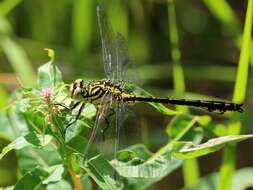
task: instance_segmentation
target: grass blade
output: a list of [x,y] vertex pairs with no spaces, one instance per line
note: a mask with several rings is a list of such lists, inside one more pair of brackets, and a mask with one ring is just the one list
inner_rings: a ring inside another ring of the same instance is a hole
[[[241,50],[235,85],[233,97],[233,102],[240,103],[244,102],[246,94],[247,81],[248,77],[248,72],[250,55],[251,37],[252,28],[253,6],[253,1],[249,0],[248,3],[245,23],[242,42]],[[220,170],[220,178],[218,188],[220,190],[229,190],[231,187],[231,183],[232,177],[235,167],[235,161],[236,145],[230,145],[225,148],[224,153],[222,164]],[[231,120],[230,124],[228,128],[229,135],[236,135],[240,133],[241,126],[240,117],[238,114],[234,114]]]
[[[168,9],[169,29],[170,43],[172,51],[171,53],[173,65],[173,76],[174,88],[175,92],[178,96],[182,96],[184,94],[185,90],[185,83],[183,69],[181,63],[181,54],[179,46],[179,41],[177,25],[176,16],[175,5],[173,1],[168,2]],[[198,183],[199,179],[199,172],[198,163],[196,159],[189,159],[184,162],[183,167],[183,172],[185,187],[190,187]],[[177,106],[177,111],[189,112],[188,108],[187,107]]]

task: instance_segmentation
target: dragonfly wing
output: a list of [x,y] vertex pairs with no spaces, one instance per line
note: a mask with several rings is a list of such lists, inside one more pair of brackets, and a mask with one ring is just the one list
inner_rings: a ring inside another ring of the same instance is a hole
[[128,49],[127,43],[125,39],[121,34],[117,32],[116,34],[113,32],[112,27],[109,23],[106,15],[104,10],[100,7],[97,8],[97,13],[100,32],[101,39],[102,43],[104,67],[105,73],[107,78],[111,79],[114,81],[136,81],[137,77],[136,76],[136,69],[135,72],[128,72],[132,70],[133,70],[133,66],[132,62],[133,62]]
[[[111,102],[112,97],[107,95],[104,95],[101,100],[101,102],[97,112],[95,122],[93,127],[92,130],[89,140],[86,147],[85,148],[84,154],[84,158],[88,158],[89,157],[89,153],[91,146],[94,142],[98,134],[99,133],[102,131],[98,129],[100,129],[103,122],[104,122],[109,109],[110,109],[111,104],[112,100]],[[97,147],[96,147],[94,148],[99,148]]]
[[[133,74],[134,72],[130,72],[133,70],[133,61],[129,53],[129,52],[126,40],[125,39],[121,34],[117,32],[115,36],[115,40],[116,58],[116,66],[115,71],[116,79],[120,81],[122,80],[125,81],[130,81],[136,80],[136,74],[133,77]],[[135,72],[135,74],[136,73],[136,69]]]
[[113,31],[112,28],[108,22],[107,17],[104,10],[99,6],[97,8],[97,14],[99,27],[102,45],[103,57],[104,67],[105,73],[107,78],[114,78],[113,73],[115,62],[116,62],[115,57],[115,36]]

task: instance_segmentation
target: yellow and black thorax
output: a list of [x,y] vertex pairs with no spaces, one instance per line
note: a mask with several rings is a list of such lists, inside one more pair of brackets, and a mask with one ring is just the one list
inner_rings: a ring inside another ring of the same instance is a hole
[[76,100],[90,103],[95,104],[95,105],[100,103],[101,99],[105,96],[107,96],[114,101],[122,101],[128,103],[132,103],[134,99],[135,96],[128,93],[121,87],[121,85],[114,83],[110,80],[103,79],[105,80],[90,81],[90,82],[85,84],[83,79],[78,79],[72,83],[70,87],[71,97],[71,98]]

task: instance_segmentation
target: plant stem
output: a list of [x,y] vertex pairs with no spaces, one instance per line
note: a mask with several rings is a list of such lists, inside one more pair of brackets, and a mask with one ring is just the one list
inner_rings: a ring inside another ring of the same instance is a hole
[[[169,29],[170,43],[172,51],[171,56],[172,56],[173,68],[173,79],[175,92],[178,96],[182,96],[184,94],[185,90],[185,85],[183,69],[181,63],[181,54],[179,46],[179,41],[177,25],[176,19],[176,15],[175,6],[173,0],[168,1],[168,9]],[[197,159],[190,159],[185,161],[183,165],[183,169],[184,183],[186,188],[189,188],[198,183],[199,179],[199,171]],[[177,106],[176,108],[178,111],[189,112],[188,108],[187,107]]]
[[[245,23],[242,42],[241,50],[235,85],[233,96],[233,101],[236,103],[240,103],[244,102],[246,94],[247,83],[248,77],[248,71],[250,55],[251,37],[252,28],[253,10],[253,0],[248,0],[248,4]],[[231,185],[233,173],[235,168],[236,154],[236,144],[232,145],[227,145],[225,148],[222,163],[220,170],[220,177],[218,186],[218,190],[227,190],[231,189]],[[239,135],[241,128],[241,122],[239,113],[234,113],[230,120],[230,123],[228,127],[228,135]]]
[[75,172],[70,169],[69,168],[69,172],[71,177],[76,190],[83,190],[80,178]]

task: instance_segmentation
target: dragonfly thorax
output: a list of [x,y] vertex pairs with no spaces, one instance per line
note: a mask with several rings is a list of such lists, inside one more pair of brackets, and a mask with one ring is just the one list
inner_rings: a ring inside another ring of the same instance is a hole
[[99,104],[101,99],[105,95],[111,98],[108,99],[112,99],[118,101],[122,101],[126,95],[127,93],[123,90],[119,84],[116,84],[109,80],[105,80],[91,81],[88,83],[86,85],[82,79],[77,79],[76,81],[72,83],[70,87],[71,97],[72,98],[79,101],[88,102],[94,104]]

